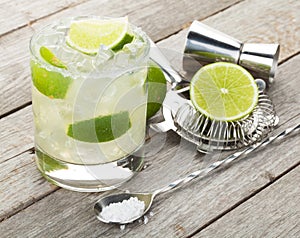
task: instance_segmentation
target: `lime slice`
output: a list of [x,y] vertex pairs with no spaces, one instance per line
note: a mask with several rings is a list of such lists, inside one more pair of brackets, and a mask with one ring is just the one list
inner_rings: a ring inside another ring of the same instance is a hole
[[122,112],[110,115],[102,116],[82,121],[77,122],[69,125],[67,131],[67,135],[77,140],[92,143],[105,142],[113,140],[121,136],[129,130],[131,126],[129,115],[130,114],[126,111]]
[[222,62],[218,62],[204,66],[195,74],[191,82],[190,93],[190,98],[196,109],[209,118],[221,121],[235,121],[249,115],[257,104],[258,100],[258,88],[251,74],[242,67],[235,64]]
[[53,52],[46,47],[44,46],[43,45],[40,49],[40,53],[43,59],[50,64],[57,67],[67,69],[67,66],[53,54]]
[[148,88],[147,109],[147,119],[148,119],[157,113],[158,109],[159,110],[166,95],[166,89],[167,91],[166,83],[166,79],[162,71],[158,65],[152,61],[150,61],[147,76]]
[[64,76],[63,74],[58,72],[52,71],[50,71],[42,66],[41,64],[33,60],[32,60],[30,64],[31,65],[31,69],[33,85],[37,88],[37,90],[46,96],[50,97],[51,98],[61,99],[65,98],[65,96],[71,83],[73,82],[72,78]]
[[124,17],[125,18],[109,19],[98,19],[78,20],[72,22],[68,34],[67,39],[67,43],[72,47],[84,53],[93,55],[97,53],[99,49],[100,45],[105,45],[111,49],[115,51],[122,49],[124,45],[132,41],[133,37],[128,32],[129,27],[128,18]]

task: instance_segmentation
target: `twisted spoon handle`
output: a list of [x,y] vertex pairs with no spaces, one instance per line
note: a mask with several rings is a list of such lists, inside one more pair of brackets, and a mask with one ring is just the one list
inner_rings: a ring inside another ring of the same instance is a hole
[[219,161],[217,161],[213,163],[207,167],[203,169],[198,170],[190,174],[183,178],[177,180],[162,188],[155,191],[154,195],[160,194],[158,193],[166,192],[170,190],[178,187],[200,176],[201,175],[205,175],[216,169],[220,167],[221,165],[230,163],[237,159],[242,155],[244,154],[248,154],[253,151],[259,147],[264,147],[275,140],[279,140],[285,137],[291,133],[292,132],[300,129],[300,122],[299,124],[293,127],[288,128],[280,133],[274,136],[271,136],[263,140],[244,149],[245,150],[238,151]]

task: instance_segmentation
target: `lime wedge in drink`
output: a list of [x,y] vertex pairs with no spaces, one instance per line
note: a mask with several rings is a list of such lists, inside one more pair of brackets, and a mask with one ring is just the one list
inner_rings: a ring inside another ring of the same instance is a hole
[[155,115],[158,110],[159,110],[166,95],[166,89],[167,91],[166,83],[166,79],[162,71],[158,65],[152,61],[150,61],[147,76],[148,88],[147,109],[147,119],[148,119],[154,115]]
[[101,20],[97,19],[79,20],[74,21],[71,23],[67,38],[67,42],[71,47],[84,53],[93,55],[97,53],[99,49],[100,45],[105,45],[111,49],[115,51],[122,49],[124,45],[131,42],[133,38],[133,36],[129,34],[129,25],[127,16],[122,18],[112,19],[105,19]]
[[44,46],[43,45],[40,49],[40,53],[43,59],[47,62],[54,66],[61,68],[67,69],[67,66],[53,54],[53,52],[46,47]]
[[251,74],[246,70],[240,66],[235,64],[222,62],[219,62],[210,64],[203,67],[195,74],[191,82],[190,91],[190,97],[192,102],[196,109],[209,118],[221,121],[235,121],[249,115],[253,110],[257,104],[258,100],[258,88]]
[[65,76],[61,73],[59,72],[51,71],[42,66],[39,62],[32,60],[30,64],[31,65],[32,79],[34,85],[37,89],[40,92],[46,96],[50,98],[62,99],[66,97],[65,96],[71,83],[73,82],[72,78]]
[[65,164],[61,163],[60,163],[56,160],[47,155],[41,151],[37,148],[35,150],[36,154],[39,159],[38,162],[38,166],[40,166],[41,167],[43,171],[48,172],[59,170],[61,170],[68,169],[68,168]]
[[101,116],[94,118],[82,121],[76,122],[74,124],[70,124],[67,129],[67,135],[77,140],[92,143],[105,142],[113,140],[123,135],[130,129],[131,125],[129,115],[130,114],[126,111],[104,116]]

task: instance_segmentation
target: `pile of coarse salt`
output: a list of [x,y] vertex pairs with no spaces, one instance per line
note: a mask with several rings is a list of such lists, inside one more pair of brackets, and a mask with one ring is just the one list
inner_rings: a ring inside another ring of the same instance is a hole
[[137,197],[129,197],[131,198],[127,200],[122,200],[124,201],[116,203],[112,203],[102,209],[101,214],[100,212],[101,217],[107,221],[121,223],[126,222],[139,217],[143,214],[145,208],[145,204],[143,201],[139,201]]

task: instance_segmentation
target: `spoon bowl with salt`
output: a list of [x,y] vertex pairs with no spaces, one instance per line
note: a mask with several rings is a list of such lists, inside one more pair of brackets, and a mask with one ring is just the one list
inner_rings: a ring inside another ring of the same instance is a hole
[[156,194],[144,193],[122,193],[118,194],[114,194],[109,196],[104,197],[95,203],[94,210],[98,219],[104,223],[108,223],[125,224],[130,223],[138,219],[148,212],[152,204],[153,199]]

